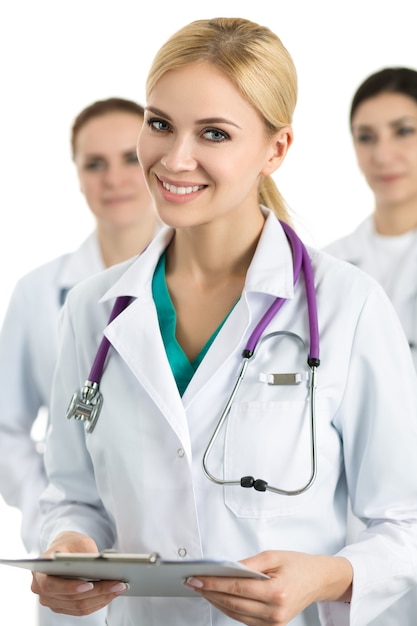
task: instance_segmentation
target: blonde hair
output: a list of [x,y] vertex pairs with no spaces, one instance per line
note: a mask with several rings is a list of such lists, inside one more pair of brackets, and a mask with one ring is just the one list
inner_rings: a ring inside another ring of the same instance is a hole
[[[177,69],[198,61],[208,61],[222,71],[236,87],[244,98],[260,113],[264,120],[267,133],[273,134],[291,123],[297,99],[297,73],[291,56],[278,37],[268,28],[242,18],[215,18],[194,21],[174,33],[158,51],[151,65],[146,84],[146,96],[150,94],[158,80],[168,71]],[[258,190],[258,201],[275,211],[279,219],[290,222],[286,204],[271,176],[262,176]]]

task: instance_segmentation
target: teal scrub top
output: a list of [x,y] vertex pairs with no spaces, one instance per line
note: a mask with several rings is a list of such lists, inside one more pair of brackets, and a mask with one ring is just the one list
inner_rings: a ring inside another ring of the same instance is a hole
[[176,329],[176,313],[167,286],[165,278],[165,271],[166,253],[164,252],[160,258],[154,272],[152,283],[152,294],[156,307],[160,329],[168,360],[180,394],[182,396],[194,374],[226,320],[230,312],[214,332],[195,359],[191,363],[176,339],[175,333]]

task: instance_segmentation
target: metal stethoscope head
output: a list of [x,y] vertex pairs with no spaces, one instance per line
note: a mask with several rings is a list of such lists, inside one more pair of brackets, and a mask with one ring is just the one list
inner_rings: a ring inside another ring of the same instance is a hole
[[[299,495],[308,489],[314,482],[317,471],[316,444],[315,411],[316,365],[309,365],[309,405],[311,473],[306,483],[294,490],[288,490],[270,485],[266,480],[243,475],[240,479],[223,479],[215,476],[208,468],[208,460],[222,427],[225,423],[230,413],[232,406],[242,382],[251,359],[255,357],[258,349],[267,340],[280,335],[284,335],[299,341],[305,346],[304,342],[298,335],[285,331],[275,331],[264,336],[258,344],[254,353],[250,356],[244,356],[234,387],[222,412],[215,429],[203,455],[202,466],[205,474],[213,483],[226,486],[235,485],[247,488],[253,487],[256,491],[269,491],[282,495]],[[272,380],[270,384],[283,384],[276,380],[280,375],[285,379],[285,384],[298,384],[302,379],[301,374],[271,374]],[[299,375],[300,379],[296,380]]]
[[[315,480],[317,471],[315,417],[315,408],[316,370],[320,363],[319,354],[319,340],[317,310],[312,267],[306,248],[292,228],[285,223],[280,222],[292,248],[294,281],[295,285],[302,269],[304,275],[307,301],[310,335],[310,346],[307,363],[310,370],[309,379],[310,424],[311,440],[311,475],[307,482],[296,490],[287,490],[271,486],[263,479],[256,479],[251,476],[228,480],[216,477],[208,470],[207,463],[211,450],[228,415],[250,362],[256,353],[257,347],[269,338],[278,335],[286,335],[295,338],[305,344],[299,336],[285,331],[271,333],[261,338],[264,331],[286,300],[282,298],[276,298],[257,325],[252,333],[242,354],[243,359],[238,377],[203,456],[202,462],[205,475],[213,482],[220,485],[239,485],[246,488],[252,487],[258,491],[269,491],[284,495],[298,495],[307,490]],[[68,419],[74,418],[85,423],[86,430],[89,434],[94,430],[101,410],[103,399],[99,386],[110,344],[107,338],[103,337],[87,380],[82,388],[73,394],[66,413]],[[131,299],[128,295],[117,298],[109,319],[109,324],[128,305]]]

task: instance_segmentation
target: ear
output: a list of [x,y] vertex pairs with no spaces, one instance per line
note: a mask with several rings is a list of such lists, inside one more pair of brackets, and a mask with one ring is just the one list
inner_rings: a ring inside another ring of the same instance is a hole
[[269,175],[276,171],[281,165],[284,160],[289,148],[293,141],[293,131],[291,126],[285,126],[278,131],[271,139],[271,149],[269,157],[261,172],[264,175]]

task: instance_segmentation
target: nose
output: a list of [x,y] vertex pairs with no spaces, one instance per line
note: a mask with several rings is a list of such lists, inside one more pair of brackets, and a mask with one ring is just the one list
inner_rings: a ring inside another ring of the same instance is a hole
[[177,173],[181,171],[193,171],[196,167],[196,160],[193,154],[193,145],[191,140],[176,138],[172,143],[161,159],[162,164],[168,172]]
[[122,183],[124,179],[125,175],[125,169],[123,166],[116,164],[108,164],[105,170],[104,175],[104,181],[107,186],[112,187],[116,187]]
[[395,154],[395,148],[392,141],[388,138],[380,138],[375,143],[373,153],[373,159],[376,164],[385,164],[390,162],[394,158]]

